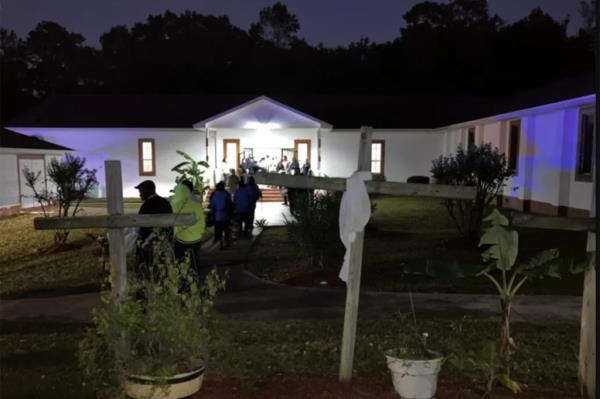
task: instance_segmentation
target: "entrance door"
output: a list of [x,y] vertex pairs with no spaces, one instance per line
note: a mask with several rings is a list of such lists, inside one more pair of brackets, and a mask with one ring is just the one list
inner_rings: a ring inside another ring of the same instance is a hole
[[33,197],[33,190],[26,185],[26,181],[23,174],[23,170],[26,168],[36,174],[40,173],[36,186],[36,191],[41,192],[45,187],[45,165],[43,156],[27,156],[18,158],[18,167],[20,195],[20,201],[22,209],[40,206]]
[[305,140],[294,140],[294,156],[298,161],[300,165],[303,165],[307,158],[311,163],[311,140],[307,139]]
[[240,139],[224,139],[223,141],[224,151],[223,151],[225,159],[229,168],[234,168],[238,171],[240,167]]

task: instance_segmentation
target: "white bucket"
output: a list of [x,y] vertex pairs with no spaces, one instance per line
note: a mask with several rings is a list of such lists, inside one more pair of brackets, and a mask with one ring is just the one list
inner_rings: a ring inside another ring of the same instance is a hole
[[124,386],[127,396],[136,399],[177,399],[189,397],[199,391],[202,385],[204,374],[204,367],[187,373],[178,374],[167,379],[167,385],[164,389],[155,385],[158,380],[156,377],[143,376],[135,375],[129,376]]
[[428,360],[415,360],[401,359],[386,355],[387,364],[392,374],[394,387],[397,393],[404,399],[430,399],[434,398],[437,387],[437,380],[443,359],[441,355],[437,358]]

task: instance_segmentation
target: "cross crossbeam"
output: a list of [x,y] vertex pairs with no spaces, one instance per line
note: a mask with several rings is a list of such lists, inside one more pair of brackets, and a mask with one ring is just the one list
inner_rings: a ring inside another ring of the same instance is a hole
[[[369,193],[376,194],[383,194],[396,196],[425,197],[449,199],[463,199],[467,200],[475,198],[476,191],[476,187],[469,187],[449,185],[404,183],[372,181],[367,181],[365,184]],[[334,191],[346,191],[346,178],[332,178],[282,174],[274,173],[259,173],[254,175],[255,180],[257,184],[261,184],[304,189],[320,189]]]

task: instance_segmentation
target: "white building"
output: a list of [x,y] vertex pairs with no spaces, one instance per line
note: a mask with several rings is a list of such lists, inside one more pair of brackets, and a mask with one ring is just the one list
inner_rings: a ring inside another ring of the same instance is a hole
[[28,136],[3,129],[0,133],[0,216],[16,214],[22,209],[32,209],[39,206],[33,197],[33,190],[26,185],[22,170],[26,168],[33,172],[40,175],[37,188],[41,190],[46,188],[46,165],[54,157],[60,157],[67,151],[72,151],[68,148],[41,140],[37,138]]
[[160,195],[167,195],[176,177],[170,169],[181,160],[175,150],[183,150],[199,160],[205,160],[212,166],[207,175],[218,179],[223,158],[231,166],[238,166],[244,156],[253,155],[255,160],[279,158],[285,155],[298,158],[300,164],[309,158],[315,175],[347,177],[356,169],[360,126],[374,127],[372,172],[383,174],[388,181],[405,182],[408,177],[416,175],[429,176],[433,158],[453,152],[459,144],[490,142],[504,152],[517,173],[509,182],[503,196],[504,205],[528,211],[551,214],[586,215],[591,197],[591,174],[595,100],[593,78],[568,80],[552,87],[526,93],[498,102],[469,98],[410,96],[291,96],[142,96],[68,95],[52,97],[11,121],[8,129],[74,149],[78,155],[86,157],[88,167],[99,169],[100,186],[97,195],[104,195],[103,162],[107,159],[121,159],[124,172],[124,196],[137,197],[134,186],[142,180],[154,179]]

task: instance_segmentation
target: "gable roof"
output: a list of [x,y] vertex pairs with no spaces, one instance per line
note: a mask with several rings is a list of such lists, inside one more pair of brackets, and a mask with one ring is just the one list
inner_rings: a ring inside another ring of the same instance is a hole
[[[594,94],[595,90],[595,74],[587,74],[582,76],[566,79],[550,85],[501,98],[483,98],[479,97],[432,94],[407,94],[399,96],[383,95],[268,95],[270,99],[331,125],[337,129],[350,128],[355,129],[365,124],[377,128],[436,128],[542,105]],[[17,116],[7,125],[14,127],[57,127],[190,128],[199,121],[210,120],[215,116],[257,99],[258,95],[242,94],[238,95],[55,95]]]
[[72,149],[59,145],[42,140],[36,137],[24,135],[7,129],[2,128],[0,131],[0,148],[34,149],[57,150],[72,151]]

